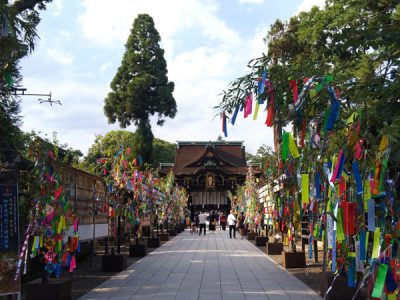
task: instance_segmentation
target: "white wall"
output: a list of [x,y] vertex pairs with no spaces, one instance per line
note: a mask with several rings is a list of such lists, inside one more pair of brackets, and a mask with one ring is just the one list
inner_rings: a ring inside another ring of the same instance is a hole
[[[90,225],[79,225],[78,230],[79,237],[80,241],[91,240],[93,237],[93,224],[88,224]],[[97,239],[102,238],[104,238],[108,236],[108,225],[109,224],[106,223],[102,224],[96,224],[95,232],[95,236]],[[64,241],[67,241],[68,237],[69,236],[73,236],[73,226],[70,226],[69,231],[65,233]]]

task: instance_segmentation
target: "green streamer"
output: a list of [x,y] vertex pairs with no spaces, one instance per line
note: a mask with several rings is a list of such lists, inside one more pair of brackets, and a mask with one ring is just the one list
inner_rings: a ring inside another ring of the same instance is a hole
[[324,84],[320,83],[316,86],[315,91],[315,93],[319,92],[323,87],[323,85]]
[[289,133],[287,132],[283,132],[282,139],[282,156],[282,160],[286,161],[288,157],[289,145]]
[[338,208],[337,221],[338,219],[336,226],[336,237],[337,241],[341,241],[345,240],[345,238],[343,228],[342,212],[342,208]]
[[383,290],[387,272],[388,266],[387,264],[380,264],[378,268],[378,271],[374,287],[373,291],[371,296],[375,298],[381,298],[381,297]]
[[325,82],[323,83],[329,84],[333,79],[334,78],[332,74],[329,74],[325,76],[323,80]]

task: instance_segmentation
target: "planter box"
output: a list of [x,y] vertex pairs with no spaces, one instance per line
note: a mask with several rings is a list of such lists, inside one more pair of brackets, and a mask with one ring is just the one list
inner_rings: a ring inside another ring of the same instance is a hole
[[160,237],[151,237],[147,239],[147,246],[150,248],[155,248],[160,247],[160,239],[161,241]]
[[268,242],[266,245],[266,253],[269,255],[281,255],[283,250],[283,243],[281,242],[273,243],[275,242]]
[[[327,290],[331,285],[333,286],[325,298],[326,300],[343,299],[351,299],[355,293],[362,278],[357,277],[357,287],[354,288],[348,287],[348,280],[347,276],[339,276],[332,285],[333,280],[336,275],[331,272],[327,272],[324,277],[321,278],[321,293],[324,298],[326,291],[323,290],[322,282],[325,282]],[[364,287],[359,290],[357,295],[355,299],[360,300],[368,299],[368,292],[366,287]]]
[[260,236],[256,236],[255,238],[255,242],[256,246],[266,246],[266,244],[268,241],[269,240],[268,237]]
[[147,242],[146,244],[142,244],[138,243],[140,244],[133,244],[129,245],[129,256],[132,257],[143,257],[147,255]]
[[248,232],[247,235],[247,239],[250,240],[255,240],[256,236],[256,233],[254,232]]
[[182,231],[181,227],[178,225],[174,228],[177,228],[175,229],[177,234],[181,233]]
[[159,233],[158,236],[160,239],[160,241],[168,241],[169,239],[169,234],[167,233]]
[[49,278],[48,283],[42,283],[41,278],[27,283],[26,288],[26,300],[52,300],[56,299],[63,300],[71,300],[72,280],[69,278]]
[[168,232],[170,236],[176,236],[177,234],[176,230],[175,229],[172,229],[168,230]]
[[102,258],[102,271],[105,272],[120,272],[127,268],[127,256],[123,255],[103,255]]
[[305,268],[306,266],[305,252],[282,252],[282,266],[285,268]]

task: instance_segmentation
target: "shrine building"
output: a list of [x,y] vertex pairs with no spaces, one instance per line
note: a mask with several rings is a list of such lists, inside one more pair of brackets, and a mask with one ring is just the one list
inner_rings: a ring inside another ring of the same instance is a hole
[[[160,163],[160,175],[165,176],[168,172],[172,170],[175,180],[178,185],[186,188],[189,196],[188,206],[192,212],[198,212],[203,209],[207,211],[216,210],[225,212],[229,212],[231,200],[228,196],[229,191],[234,195],[238,185],[242,185],[245,181],[249,166],[246,162],[244,142],[238,141],[215,141],[211,142],[193,141],[176,141],[176,148],[175,163]],[[261,165],[251,165],[254,176],[258,177],[262,174]]]

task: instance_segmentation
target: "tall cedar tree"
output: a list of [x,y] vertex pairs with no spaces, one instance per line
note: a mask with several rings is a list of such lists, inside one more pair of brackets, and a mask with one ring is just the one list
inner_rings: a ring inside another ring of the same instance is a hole
[[152,145],[154,137],[151,130],[150,115],[158,114],[158,125],[162,126],[166,117],[174,118],[177,110],[175,100],[172,94],[174,90],[174,83],[168,81],[167,72],[167,66],[164,57],[164,51],[160,46],[160,36],[154,25],[152,17],[146,14],[140,14],[134,21],[132,30],[126,45],[126,51],[124,55],[120,66],[115,76],[110,85],[112,90],[105,100],[104,112],[108,119],[109,123],[115,123],[117,119],[121,127],[125,128],[133,122],[137,127],[136,133],[139,135],[138,151],[141,155],[144,161],[150,163],[152,159]]

